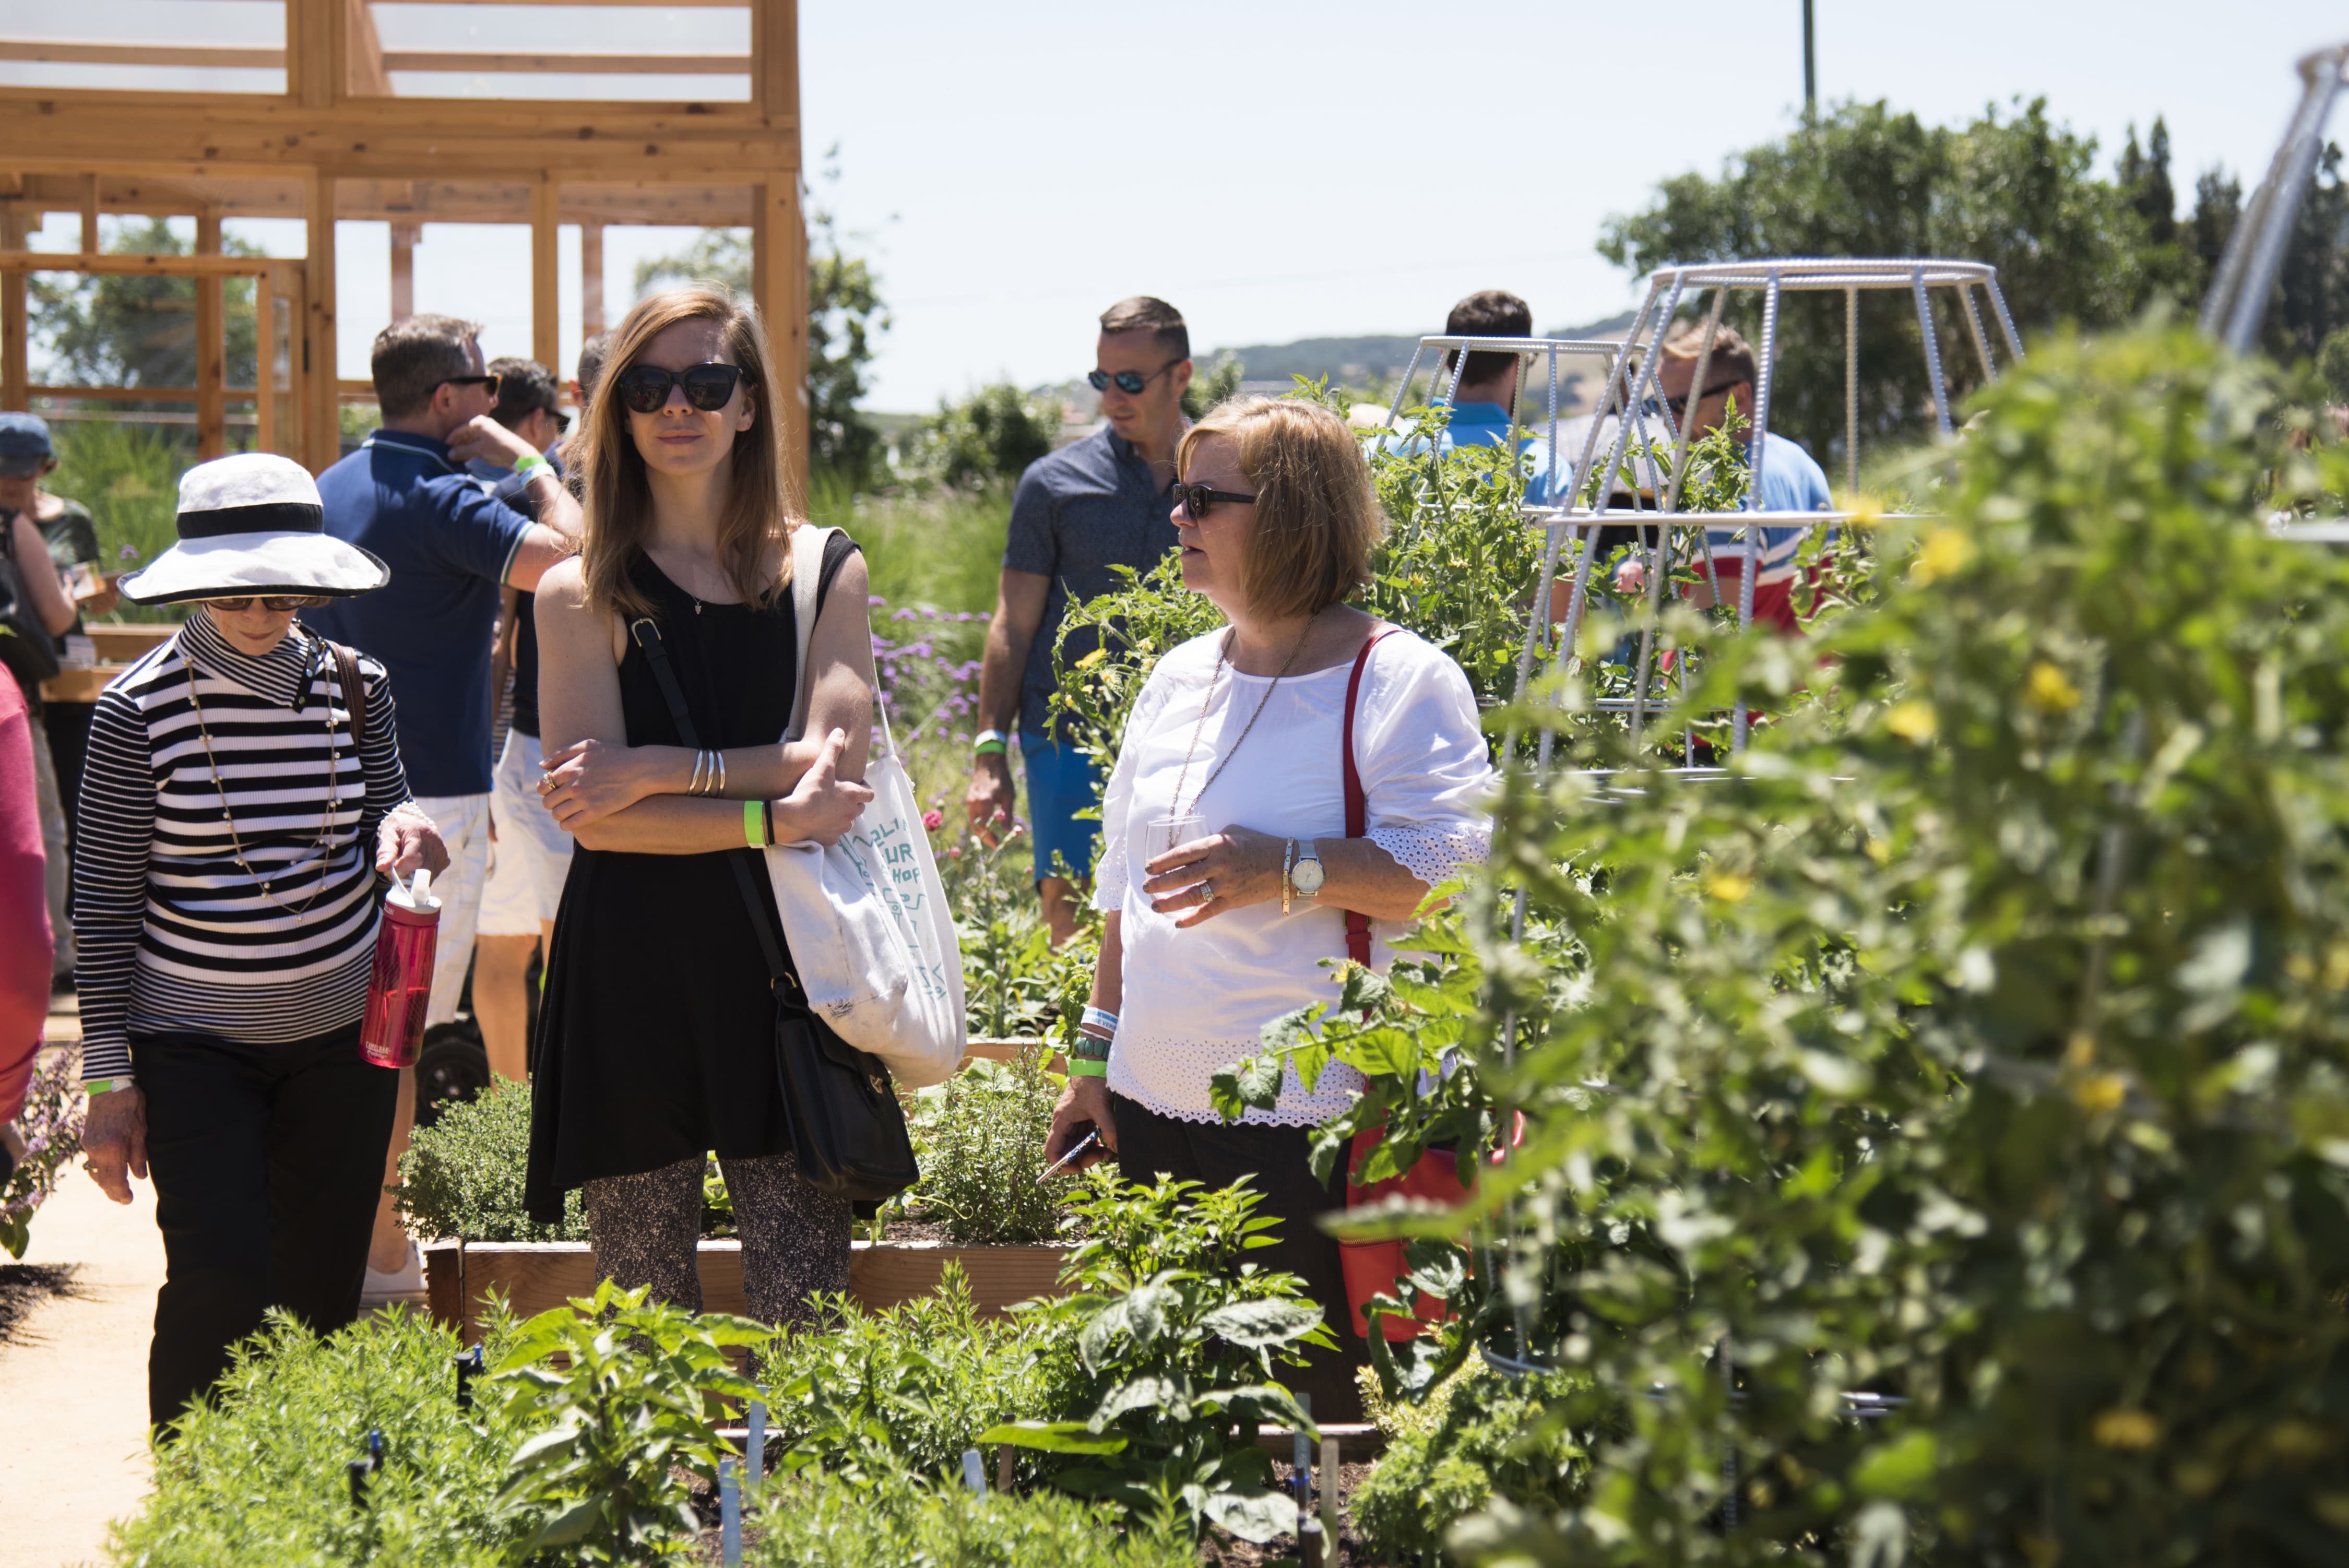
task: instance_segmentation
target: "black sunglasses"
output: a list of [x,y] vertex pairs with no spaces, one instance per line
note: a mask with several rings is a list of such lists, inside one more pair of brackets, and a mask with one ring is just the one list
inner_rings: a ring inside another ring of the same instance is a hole
[[281,613],[323,605],[328,602],[327,597],[321,595],[272,595],[237,598],[207,598],[201,602],[221,613],[232,614],[244,612],[258,603],[269,612]]
[[1195,522],[1202,520],[1214,502],[1253,503],[1259,498],[1256,495],[1217,490],[1202,484],[1186,485],[1178,481],[1171,487],[1171,491],[1185,518]]
[[555,424],[559,434],[566,434],[571,423],[571,416],[551,407],[543,410]]
[[440,385],[456,386],[482,386],[492,398],[498,394],[502,377],[497,374],[446,377]]
[[1184,362],[1183,356],[1167,362],[1149,375],[1129,370],[1112,373],[1097,368],[1087,373],[1087,381],[1097,392],[1106,390],[1113,382],[1119,390],[1130,396],[1141,394],[1150,382]]
[[617,377],[616,385],[625,406],[637,414],[654,414],[666,405],[672,387],[681,387],[688,406],[704,412],[715,412],[724,407],[733,396],[743,374],[740,366],[711,361],[679,372],[646,365],[632,366]]
[[[1659,399],[1651,397],[1648,402],[1648,411],[1652,412],[1659,403],[1671,410],[1676,419],[1683,416],[1691,398],[1687,393],[1679,396]],[[1744,383],[1745,377],[1740,375],[1731,380],[1706,387],[1702,395],[1703,399],[1730,390]]]

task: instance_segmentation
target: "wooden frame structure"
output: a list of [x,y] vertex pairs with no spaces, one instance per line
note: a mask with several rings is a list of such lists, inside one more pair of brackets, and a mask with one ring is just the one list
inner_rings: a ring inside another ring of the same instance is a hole
[[[78,65],[284,70],[283,93],[205,93],[0,86],[0,408],[25,408],[36,392],[100,399],[180,397],[196,403],[201,450],[222,450],[229,402],[254,403],[256,390],[226,386],[222,278],[252,275],[274,316],[289,301],[278,402],[264,414],[268,444],[321,469],[339,455],[339,400],[372,390],[337,364],[335,222],[356,218],[390,223],[394,315],[414,310],[410,255],[420,226],[431,222],[527,223],[532,234],[533,357],[554,368],[562,364],[558,308],[560,226],[581,225],[585,331],[603,328],[603,227],[613,222],[749,227],[752,239],[752,294],[767,323],[785,387],[805,387],[807,268],[801,193],[796,0],[680,0],[687,6],[748,12],[747,54],[681,54],[647,53],[385,51],[374,12],[416,0],[286,0],[284,49],[0,40],[0,59]],[[34,388],[28,377],[26,277],[32,272],[148,273],[196,278],[197,385],[194,388]],[[401,96],[401,72],[467,72],[497,77],[748,78],[744,101],[691,102]],[[195,218],[196,256],[143,257],[94,254],[99,213]],[[300,218],[308,225],[307,256],[286,262],[220,256],[222,220],[243,217]],[[80,214],[80,254],[26,251],[41,212]],[[656,8],[645,0],[502,0],[550,8],[551,24],[574,6]],[[799,478],[805,480],[807,432],[804,407],[784,411]]]

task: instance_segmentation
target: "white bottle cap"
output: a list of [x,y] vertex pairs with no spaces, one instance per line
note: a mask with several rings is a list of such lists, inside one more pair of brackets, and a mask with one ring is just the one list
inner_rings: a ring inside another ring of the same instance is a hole
[[428,869],[419,867],[415,873],[412,884],[395,882],[386,900],[409,910],[422,913],[436,912],[440,908],[440,902],[434,896],[430,884],[431,874]]

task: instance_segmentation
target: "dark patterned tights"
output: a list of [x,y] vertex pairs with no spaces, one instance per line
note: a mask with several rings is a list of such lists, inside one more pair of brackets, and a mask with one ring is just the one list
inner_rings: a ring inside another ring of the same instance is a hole
[[[813,1293],[844,1291],[849,1280],[851,1215],[848,1202],[821,1192],[800,1178],[791,1154],[720,1161],[741,1240],[747,1305],[752,1317],[779,1326],[812,1326],[818,1320],[809,1299]],[[583,1189],[598,1276],[628,1288],[649,1284],[655,1296],[698,1312],[703,1305],[695,1258],[703,1206],[703,1160],[691,1159],[644,1173],[588,1181]]]

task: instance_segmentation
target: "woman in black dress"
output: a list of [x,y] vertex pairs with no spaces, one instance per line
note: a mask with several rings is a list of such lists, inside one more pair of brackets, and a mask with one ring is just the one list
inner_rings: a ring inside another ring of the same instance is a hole
[[[548,573],[537,593],[545,804],[577,844],[554,928],[533,1067],[533,1119],[526,1199],[533,1217],[552,1222],[570,1189],[583,1188],[599,1275],[698,1310],[696,1263],[705,1151],[716,1150],[734,1200],[751,1312],[771,1323],[806,1321],[810,1292],[846,1288],[851,1212],[797,1176],[775,1067],[771,978],[728,855],[742,855],[771,829],[775,841],[837,841],[872,795],[864,786],[873,685],[865,565],[843,534],[828,541],[813,633],[806,741],[781,743],[800,676],[788,568],[796,509],[785,490],[778,383],[756,314],[712,290],[663,293],[636,305],[615,335],[604,396],[590,406],[581,454],[586,521],[582,556]],[[704,752],[685,747],[634,624],[656,623]],[[753,877],[773,933],[781,935],[764,872]]]

